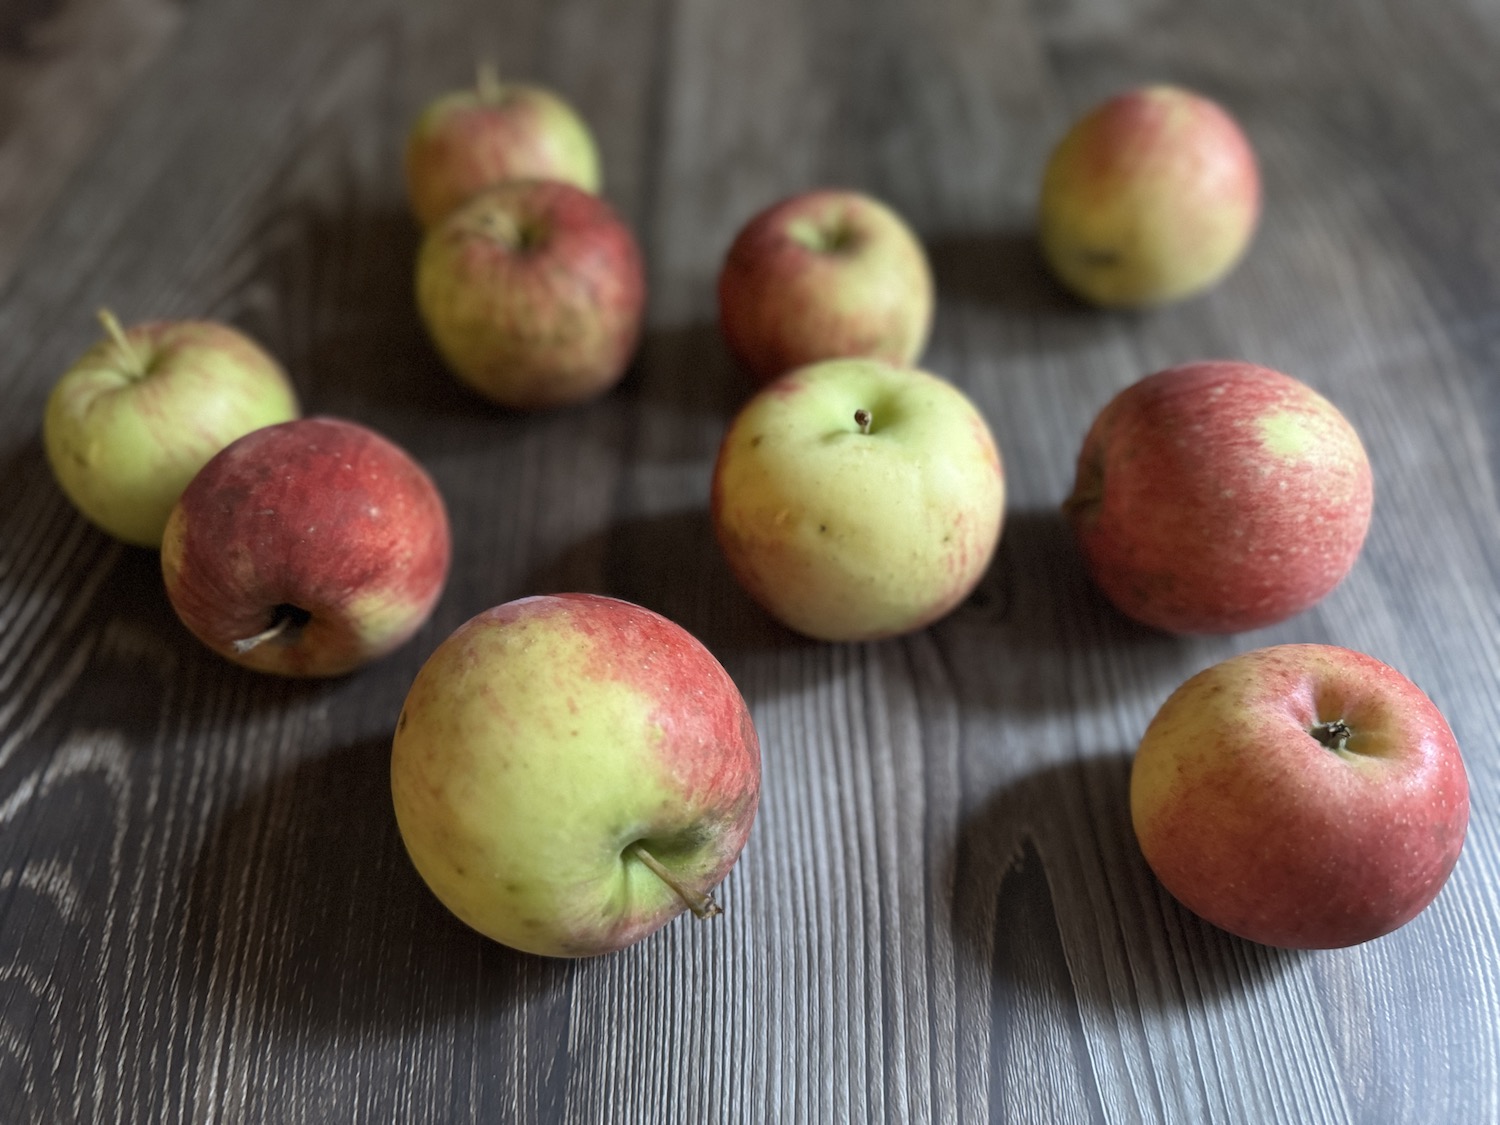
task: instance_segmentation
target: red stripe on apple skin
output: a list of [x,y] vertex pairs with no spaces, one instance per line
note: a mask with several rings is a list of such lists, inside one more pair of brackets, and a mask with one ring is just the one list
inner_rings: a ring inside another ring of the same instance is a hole
[[[403,450],[367,428],[332,418],[310,418],[256,430],[228,446],[208,462],[185,491],[172,518],[171,547],[162,553],[169,595],[183,623],[206,644],[232,659],[232,643],[268,628],[274,606],[292,604],[314,615],[301,643],[274,645],[279,672],[325,675],[330,664],[340,671],[397,647],[423,623],[441,593],[449,565],[450,543],[445,507],[431,479]],[[350,619],[350,607],[371,594],[406,612],[388,633],[368,635],[365,622]]]

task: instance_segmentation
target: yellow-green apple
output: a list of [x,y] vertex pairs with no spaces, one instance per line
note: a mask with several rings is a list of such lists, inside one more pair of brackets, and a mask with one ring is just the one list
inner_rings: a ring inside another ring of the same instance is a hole
[[1166,888],[1187,908],[1225,930],[1260,943],[1291,948],[1330,948],[1357,944],[1385,934],[1408,922],[1432,901],[1453,870],[1465,838],[1469,811],[1468,780],[1453,733],[1435,704],[1405,676],[1367,655],[1335,646],[1300,644],[1264,648],[1236,656],[1191,677],[1169,697],[1147,728],[1133,763],[1129,789],[1133,826],[1146,860]]
[[755,215],[738,233],[727,254],[718,279],[720,326],[727,345],[756,383],[763,384],[793,368],[824,359],[860,356],[882,359],[899,366],[914,364],[926,344],[933,314],[933,280],[924,250],[907,223],[886,205],[866,195],[849,190],[817,190],[786,198]]
[[443,589],[450,557],[449,526],[444,502],[429,475],[403,449],[366,427],[336,418],[314,417],[266,427],[236,440],[210,460],[184,490],[168,521],[160,556],[168,598],[185,626],[212,650],[245,667],[288,676],[321,677],[340,675],[388,653],[409,639],[428,618]]
[[57,382],[48,398],[43,421],[43,443],[51,468],[63,492],[88,519],[115,537],[133,545],[158,548],[172,506],[202,464],[233,440],[259,427],[296,418],[300,412],[296,393],[280,365],[256,343],[228,325],[210,321],[154,321],[123,329],[111,313],[99,313],[108,335],[82,355]]
[[576,111],[549,89],[529,84],[500,82],[491,68],[481,68],[474,88],[449,92],[427,104],[408,134],[404,162],[408,195],[414,215],[423,227],[429,227],[487,188],[511,179],[549,179],[565,181],[592,193],[600,188],[600,160],[591,132]]
[[631,231],[602,199],[559,181],[511,181],[483,192],[426,233],[417,265],[417,302],[425,325],[443,359],[463,382],[493,401],[512,408],[556,407],[602,395],[623,376],[639,339],[645,301],[645,280],[641,255]]
[[1150,375],[1120,392],[1098,415],[1081,446],[1074,489],[1064,506],[1095,582],[1126,615],[1167,632],[1231,633],[1273,624],[1307,609],[1328,594],[1351,569],[1361,549],[1372,513],[1372,475],[1366,452],[1355,429],[1332,403],[1302,382],[1267,368],[1240,362],[1216,361],[1187,364]]
[[770,614],[789,627],[813,638],[834,641],[866,640],[914,631],[948,613],[972,590],[986,570],[998,543],[1006,494],[1000,455],[988,426],[972,402],[953,384],[932,374],[868,359],[837,359],[797,368],[761,389],[735,417],[722,442],[712,477],[711,516],[718,542],[738,581]]
[[1178,300],[1214,285],[1238,262],[1250,241],[1260,213],[1260,180],[1253,148],[1235,120],[1217,103],[1185,89],[1157,85],[1121,93],[1093,109],[1071,127],[1053,151],[1042,179],[1039,232],[1045,257],[1058,278],[1084,299],[1105,307],[1143,307]]
[[749,711],[727,672],[693,635],[650,609],[591,593],[526,597],[485,611],[458,628],[430,655],[409,690],[394,734],[391,766],[393,799],[399,829],[415,868],[437,897],[463,922],[498,942],[535,954],[570,958],[608,953],[641,940],[687,909],[703,918],[720,912],[708,893],[732,868],[750,833],[759,797],[761,751]]

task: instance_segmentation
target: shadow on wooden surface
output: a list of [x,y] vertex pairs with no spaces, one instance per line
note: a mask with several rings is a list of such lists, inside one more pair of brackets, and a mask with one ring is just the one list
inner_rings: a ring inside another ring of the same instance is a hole
[[952,299],[969,301],[1028,316],[1074,317],[1079,320],[1098,319],[1098,312],[1076,297],[1055,279],[1046,264],[1033,225],[1011,229],[938,234],[926,242],[939,302]]

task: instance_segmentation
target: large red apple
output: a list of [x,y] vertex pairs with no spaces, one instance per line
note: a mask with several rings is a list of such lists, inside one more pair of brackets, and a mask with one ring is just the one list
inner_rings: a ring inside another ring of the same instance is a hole
[[1203,362],[1176,367],[1148,376],[1122,391],[1100,412],[1082,444],[1074,489],[1064,506],[1095,582],[1120,610],[1145,624],[1179,633],[1232,633],[1272,624],[1305,610],[1329,593],[1354,565],[1367,531],[1372,509],[1372,471],[1358,434],[1334,405],[1303,383],[1273,370],[1241,362]]
[[429,476],[403,449],[366,427],[338,419],[317,417],[261,428],[235,441],[210,460],[188,485],[169,517],[160,556],[167,593],[181,621],[205,644],[228,659],[253,669],[293,676],[331,676],[345,673],[400,646],[426,621],[443,589],[451,553],[445,504]]
[[457,917],[492,939],[529,952],[564,958],[603,954],[639,941],[687,909],[704,918],[719,912],[708,892],[726,876],[746,842],[756,813],[760,783],[760,747],[748,709],[728,674],[703,645],[678,625],[640,606],[592,594],[563,594],[519,599],[477,615],[445,640],[426,662],[409,691],[394,735],[391,768],[395,815],[408,852],[425,882]]
[[1239,261],[1250,241],[1260,213],[1260,179],[1252,147],[1235,120],[1220,105],[1191,91],[1169,86],[1151,86],[1119,94],[1090,111],[1067,132],[1049,158],[1041,188],[1040,233],[1044,255],[1057,277],[1082,297],[1101,306],[1129,307],[1155,305],[1189,296],[1215,284]]
[[729,348],[755,381],[763,384],[796,367],[831,358],[869,356],[903,367],[915,363],[926,343],[933,314],[933,281],[923,248],[904,220],[883,203],[860,193],[841,189],[801,193],[764,209],[745,225],[730,247],[718,280],[720,326]]
[[582,401],[604,393],[623,376],[639,338],[645,302],[645,279],[641,256],[632,233],[603,200],[566,183],[539,181],[512,181],[482,193],[430,231],[422,244],[417,267],[417,299],[420,313],[439,352],[461,380],[496,403],[515,408],[554,407]]
[[1188,908],[1223,929],[1257,942],[1290,948],[1331,948],[1365,942],[1406,924],[1435,898],[1457,861],[1466,833],[1469,809],[1467,776],[1451,728],[1432,701],[1407,678],[1372,657],[1326,645],[1283,645],[1238,655],[1192,677],[1172,694],[1149,725],[1133,763],[1130,787],[1131,816],[1145,859],[1168,890]]
[[407,191],[414,214],[423,227],[430,227],[485,189],[510,179],[557,179],[596,193],[600,185],[599,158],[591,132],[575,111],[553,92],[535,85],[500,82],[491,70],[482,67],[475,87],[446,93],[426,106],[408,134],[404,163]]

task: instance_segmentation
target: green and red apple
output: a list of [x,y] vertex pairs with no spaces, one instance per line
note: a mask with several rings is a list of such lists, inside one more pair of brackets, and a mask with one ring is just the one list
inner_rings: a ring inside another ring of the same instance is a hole
[[925,251],[907,223],[887,205],[862,193],[845,190],[817,190],[788,197],[752,217],[735,237],[720,271],[718,291],[721,330],[730,350],[756,383],[763,384],[799,366],[830,358],[871,356],[901,367],[914,364],[925,347],[933,316],[934,286]]
[[1430,904],[1453,871],[1465,838],[1469,812],[1468,780],[1453,732],[1434,702],[1404,675],[1367,655],[1335,646],[1299,644],[1260,649],[1231,658],[1188,679],[1166,701],[1144,733],[1131,772],[1130,801],[1134,830],[1146,860],[1166,888],[1188,909],[1225,930],[1256,942],[1288,948],[1335,948],[1365,942],[1402,926]]
[[153,321],[124,329],[110,313],[102,313],[107,336],[84,353],[56,383],[46,404],[42,440],[52,471],[67,498],[93,523],[127,544],[159,548],[169,513],[188,482],[211,457],[235,439],[255,429],[299,417],[298,397],[281,366],[254,341],[227,325],[209,321]]
[[1057,277],[1080,297],[1104,307],[1144,307],[1175,301],[1210,288],[1230,271],[1247,249],[1260,215],[1260,178],[1254,152],[1242,129],[1223,107],[1197,93],[1162,84],[1124,92],[1094,108],[1070,128],[1051,154],[1041,186],[1040,233],[1043,254]]
[[641,606],[589,593],[522,598],[478,614],[448,637],[427,660],[409,690],[392,740],[392,788],[397,824],[415,868],[440,901],[469,927],[512,948],[557,958],[606,954],[638,942],[689,908],[701,918],[719,912],[709,893],[732,868],[751,832],[760,790],[760,746],[749,711],[729,675],[707,649],[682,627]]
[[269,426],[245,435],[214,456],[192,480],[170,513],[160,559],[168,598],[182,622],[204,644],[231,661],[255,670],[297,677],[339,676],[386,654],[407,641],[428,619],[443,589],[450,559],[450,536],[445,504],[429,475],[404,449],[367,427],[335,418],[315,417]]
[[838,359],[797,368],[760,390],[733,420],[721,444],[712,478],[711,515],[716,537],[735,576],[750,595],[784,625],[813,638],[832,641],[867,640],[910,632],[937,620],[957,606],[983,577],[996,549],[1003,517],[1005,486],[1000,454],[988,426],[974,404],[953,384],[935,375],[870,359]]
[[416,291],[419,311],[437,350],[461,381],[497,404],[520,409],[555,407],[581,402],[604,393],[623,377],[640,338],[646,291],[642,257],[631,231],[602,199],[563,182],[532,180],[508,182],[480,194],[426,233],[418,258]]
[[1357,431],[1334,405],[1306,384],[1274,370],[1239,361],[1189,363],[1148,376],[1120,392],[1096,417],[1079,454],[1075,486],[1064,506],[1094,581],[1122,612],[1142,623],[1175,633],[1234,633],[1276,623],[1314,606],[1346,576],[1359,555],[1372,516],[1372,470]]
[[592,133],[574,109],[552,91],[532,84],[500,82],[491,69],[481,68],[475,87],[446,93],[426,106],[409,132],[403,164],[411,208],[422,227],[432,226],[485,189],[512,179],[545,179],[565,181],[592,193],[600,189],[600,161]]

